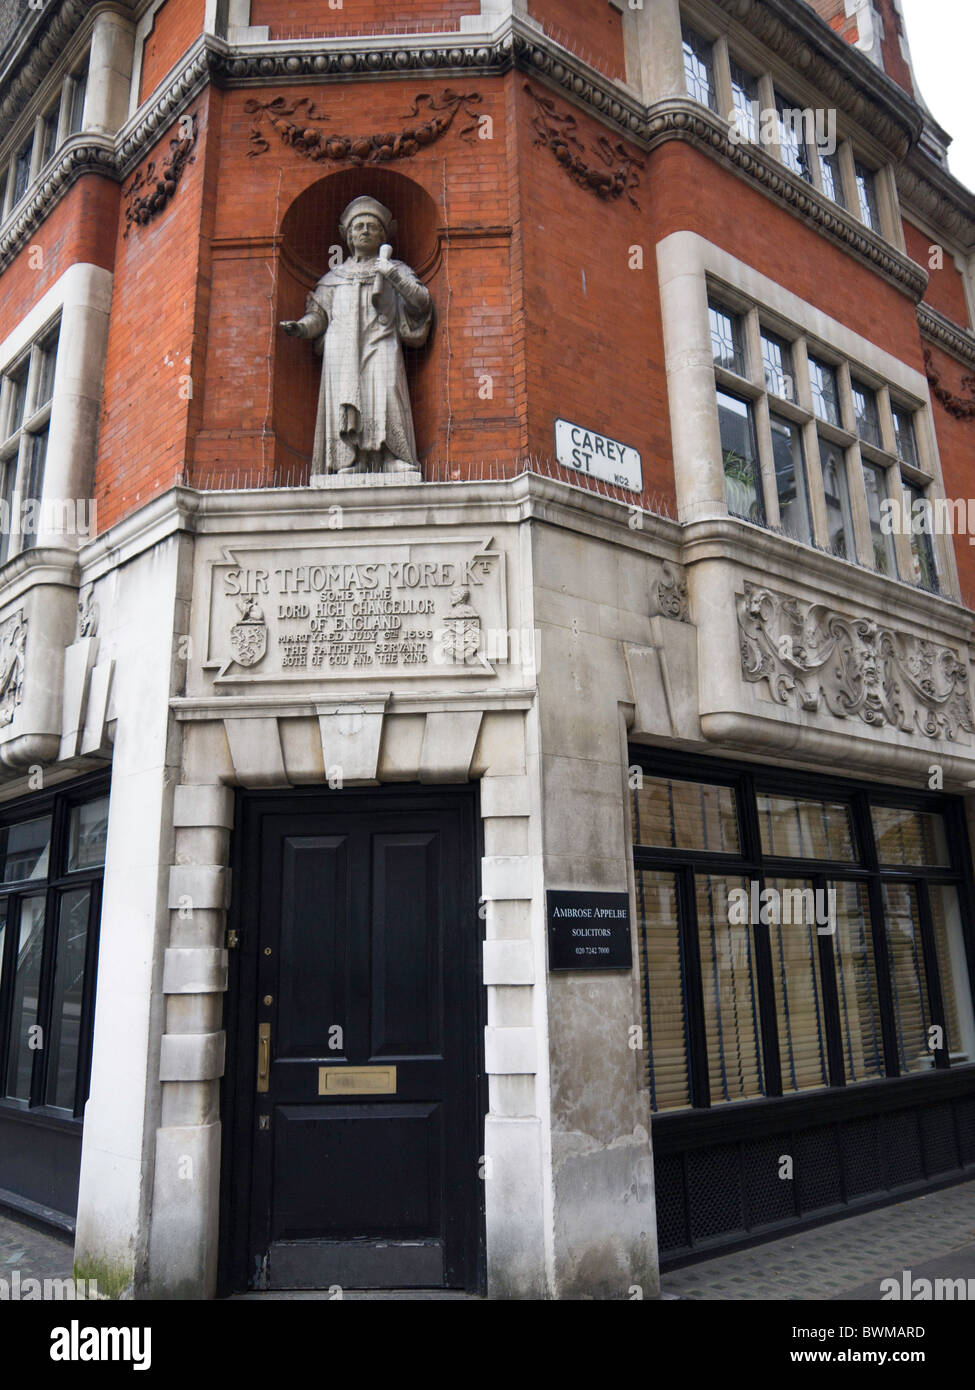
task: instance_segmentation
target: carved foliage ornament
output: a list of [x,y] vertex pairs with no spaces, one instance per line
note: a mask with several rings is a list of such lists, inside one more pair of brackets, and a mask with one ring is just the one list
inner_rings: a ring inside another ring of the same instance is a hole
[[941,379],[934,367],[930,350],[925,346],[923,353],[926,375],[934,395],[949,415],[960,420],[967,420],[975,418],[975,374],[967,374],[961,378],[961,385],[972,394],[965,397],[956,394],[941,384]]
[[180,117],[180,133],[169,141],[171,153],[162,163],[158,170],[155,161],[150,161],[145,168],[136,174],[123,194],[127,201],[125,217],[126,225],[124,236],[127,237],[133,225],[144,225],[164,209],[174,195],[186,165],[196,159],[192,154],[198,133],[196,113]]
[[604,168],[598,169],[586,161],[587,147],[576,137],[577,123],[575,115],[559,111],[552,100],[535,92],[529,82],[523,85],[536,108],[531,121],[536,134],[533,144],[547,146],[575,183],[604,199],[617,199],[625,193],[632,206],[639,211],[639,205],[629,190],[639,187],[639,176],[636,170],[644,168],[644,163],[628,152],[621,142],[612,143],[607,137],[601,136],[594,143],[594,149]]
[[773,701],[813,713],[825,711],[839,718],[857,718],[874,727],[888,726],[907,732],[919,731],[928,737],[954,740],[960,731],[974,733],[967,669],[952,650],[916,636],[898,633],[869,619],[847,617],[821,604],[810,603],[746,583],[737,600],[742,676],[747,683],[766,682]]
[[27,621],[23,610],[19,610],[0,623],[0,727],[7,727],[12,721],[23,694]]
[[480,93],[460,93],[445,88],[438,99],[428,93],[420,93],[403,119],[416,118],[423,111],[429,118],[398,131],[358,136],[331,134],[315,128],[315,124],[329,121],[331,117],[308,98],[288,99],[280,96],[264,102],[252,97],[245,103],[244,110],[256,118],[251,128],[249,157],[264,154],[271,147],[262,130],[262,122],[267,122],[275,129],[282,142],[310,160],[348,163],[357,166],[380,163],[410,157],[441,138],[450,130],[459,111],[463,111],[470,121],[459,132],[462,138],[471,141],[478,126],[478,112],[474,109],[482,100]]

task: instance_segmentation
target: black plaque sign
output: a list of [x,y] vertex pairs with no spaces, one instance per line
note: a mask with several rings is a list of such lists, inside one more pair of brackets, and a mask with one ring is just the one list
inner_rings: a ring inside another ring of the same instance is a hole
[[627,893],[549,890],[547,896],[549,967],[550,971],[571,970],[628,969],[632,968],[629,898]]

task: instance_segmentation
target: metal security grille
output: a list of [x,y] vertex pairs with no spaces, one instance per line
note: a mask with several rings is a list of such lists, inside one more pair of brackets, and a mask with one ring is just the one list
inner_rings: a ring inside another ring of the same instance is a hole
[[[694,1148],[694,1134],[669,1118],[657,1122],[654,1132],[657,1227],[661,1266],[667,1268],[707,1256],[719,1250],[774,1237],[780,1233],[975,1174],[975,1100],[962,1096],[888,1112],[844,1116],[828,1122],[782,1128],[770,1115],[767,1135],[740,1132],[754,1127],[754,1119],[732,1121],[726,1128],[738,1141]],[[887,1098],[876,1094],[862,1097],[860,1109],[883,1105]],[[792,1178],[783,1176],[783,1159],[792,1158]],[[834,1108],[829,1097],[822,1110]]]

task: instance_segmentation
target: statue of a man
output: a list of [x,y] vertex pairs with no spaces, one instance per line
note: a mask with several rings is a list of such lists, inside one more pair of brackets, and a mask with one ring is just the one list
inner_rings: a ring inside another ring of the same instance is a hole
[[429,334],[433,312],[430,294],[405,263],[392,259],[390,241],[397,227],[388,208],[369,196],[354,199],[341,214],[339,228],[352,256],[323,276],[307,298],[305,315],[299,320],[280,323],[288,335],[315,340],[323,355],[311,473],[411,472],[419,467],[402,346],[421,347]]

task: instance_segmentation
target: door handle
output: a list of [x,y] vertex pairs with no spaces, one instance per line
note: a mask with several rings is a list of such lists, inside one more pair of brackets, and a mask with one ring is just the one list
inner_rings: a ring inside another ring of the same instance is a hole
[[258,1060],[256,1089],[258,1093],[268,1093],[269,1085],[270,1053],[270,1023],[264,1022],[259,1024],[258,1035]]

